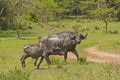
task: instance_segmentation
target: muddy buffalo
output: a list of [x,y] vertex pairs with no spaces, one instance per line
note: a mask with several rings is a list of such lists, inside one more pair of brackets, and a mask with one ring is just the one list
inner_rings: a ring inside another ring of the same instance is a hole
[[34,65],[36,66],[37,61],[39,57],[41,57],[40,60],[39,65],[38,63],[37,68],[39,68],[39,66],[42,62],[44,58],[44,54],[43,50],[39,44],[29,44],[25,46],[24,45],[23,52],[24,52],[20,60],[21,60],[22,67],[25,67],[26,66],[25,62],[25,58],[26,59],[29,57],[33,57],[31,58],[35,59]]
[[[48,64],[48,67],[51,67],[49,65],[50,65],[48,61],[50,61],[49,58],[46,57],[45,55],[46,55],[43,49],[40,44],[27,44],[29,45],[25,45],[23,49],[23,53],[24,52],[20,60],[21,62],[21,64],[23,68],[26,67],[25,60],[29,57],[33,58],[34,59],[35,59],[34,65],[38,67],[36,68],[39,69],[39,67],[43,60],[45,57],[45,59]],[[59,50],[55,50],[57,51],[54,51],[54,54],[59,54]],[[38,64],[37,66],[37,61],[40,56],[40,60]]]
[[57,34],[52,34],[45,36],[40,39],[40,44],[42,47],[42,49],[46,52],[43,54],[46,54],[45,57],[47,61],[49,66],[50,66],[49,54],[50,55],[64,55],[64,59],[67,64],[66,60],[67,58],[67,53],[69,52],[73,52],[73,53],[77,58],[77,60],[79,60],[79,56],[78,53],[75,48],[76,48],[77,44],[80,44],[82,39],[83,41],[87,36],[89,34],[83,35],[81,34],[68,31],[64,31],[66,32],[55,33]]

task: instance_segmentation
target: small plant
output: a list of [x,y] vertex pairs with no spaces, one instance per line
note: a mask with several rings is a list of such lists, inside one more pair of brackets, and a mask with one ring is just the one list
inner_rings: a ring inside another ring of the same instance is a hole
[[118,30],[113,30],[115,31],[109,31],[109,33],[114,34],[118,34]]
[[87,61],[87,57],[85,56],[83,56],[80,58],[80,62],[83,63]]
[[[63,27],[65,26],[58,22],[55,23],[49,24],[49,26],[57,28]],[[62,26],[61,27],[61,25],[62,25]]]
[[82,27],[81,32],[84,32],[86,30],[83,28]]
[[78,19],[77,22],[80,22],[80,19]]
[[77,33],[79,32],[80,25],[76,25],[72,26],[73,31]]
[[90,31],[90,29],[88,28],[86,28],[86,31]]
[[90,31],[90,29],[88,28],[83,28],[79,31],[83,32],[86,31]]
[[99,30],[101,29],[97,26],[95,26],[95,30]]
[[65,25],[63,23],[62,28],[65,28]]

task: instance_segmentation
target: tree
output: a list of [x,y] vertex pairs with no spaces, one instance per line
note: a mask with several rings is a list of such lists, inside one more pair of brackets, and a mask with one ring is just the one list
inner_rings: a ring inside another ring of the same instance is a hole
[[9,19],[7,18],[10,18],[9,11],[8,7],[9,9],[8,5],[9,6],[7,3],[7,0],[0,0],[0,29],[3,30],[7,30],[8,26],[8,23]]
[[113,3],[115,7],[115,11],[116,9],[118,11],[117,16],[117,17],[120,22],[120,0],[114,0],[114,3]]
[[21,30],[23,26],[24,27],[22,24],[21,16],[25,14],[26,10],[26,8],[24,4],[25,3],[24,0],[13,0],[15,1],[8,0],[9,8],[10,14],[9,14],[11,17],[12,22],[13,20],[13,29],[15,29],[16,30],[17,38],[21,39],[19,38],[21,38],[20,35],[20,28]]
[[112,18],[117,14],[117,12],[114,8],[114,7],[109,6],[108,4],[103,1],[104,2],[97,2],[97,6],[98,6],[95,10],[91,10],[90,13],[92,16],[96,18],[104,21],[105,22],[106,32],[108,32],[108,23],[111,19]]
[[33,3],[33,7],[34,5],[33,10],[34,11],[36,16],[37,16],[39,23],[40,21],[42,25],[43,22],[46,22],[50,20],[55,17],[55,13],[57,9],[57,4],[53,1],[55,0],[45,0],[39,1],[41,0],[35,0]]

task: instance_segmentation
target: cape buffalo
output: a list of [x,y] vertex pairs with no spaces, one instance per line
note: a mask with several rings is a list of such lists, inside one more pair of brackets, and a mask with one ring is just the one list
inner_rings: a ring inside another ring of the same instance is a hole
[[29,44],[25,46],[24,47],[23,49],[24,53],[21,58],[20,60],[21,60],[22,67],[25,67],[26,66],[25,61],[26,58],[31,57],[34,59],[35,59],[34,65],[36,66],[37,61],[40,56],[41,58],[39,64],[38,63],[37,68],[39,68],[39,66],[42,62],[44,58],[44,54],[42,49],[40,45],[38,44]]
[[[54,34],[51,34],[41,38],[40,40],[40,44],[44,51],[45,51],[46,55],[45,56],[48,61],[49,66],[50,64],[49,55],[64,55],[64,59],[66,63],[67,56],[68,51],[69,52],[73,52],[74,54],[77,58],[77,60],[79,60],[79,56],[78,53],[75,48],[76,48],[76,45],[81,43],[81,39],[82,40],[86,38],[88,34],[84,35],[81,34],[68,31],[63,32]],[[54,53],[55,50],[57,52],[55,53]],[[55,54],[57,53],[58,51],[58,54]]]
[[[36,66],[37,61],[39,57],[41,57],[40,60],[40,61],[37,66],[37,70],[38,69],[44,58],[45,58],[45,59],[48,64],[48,68],[50,64],[49,63],[50,59],[49,61],[49,58],[43,56],[45,56],[46,55],[43,49],[40,44],[29,44],[25,46],[24,46],[23,50],[24,54],[22,56],[20,60],[21,60],[22,67],[26,67],[25,60],[26,59],[29,57],[33,57],[31,58],[35,59],[34,65]],[[57,54],[57,52],[60,56],[59,51],[60,50],[56,50],[55,49],[54,54]]]

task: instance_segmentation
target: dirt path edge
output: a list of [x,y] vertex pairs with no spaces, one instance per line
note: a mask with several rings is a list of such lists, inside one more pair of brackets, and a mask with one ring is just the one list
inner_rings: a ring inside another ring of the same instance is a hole
[[92,56],[87,56],[87,61],[95,62],[104,63],[111,63],[120,64],[120,55],[116,54],[113,54],[101,51],[97,49],[97,46],[93,46],[86,49],[86,51]]

